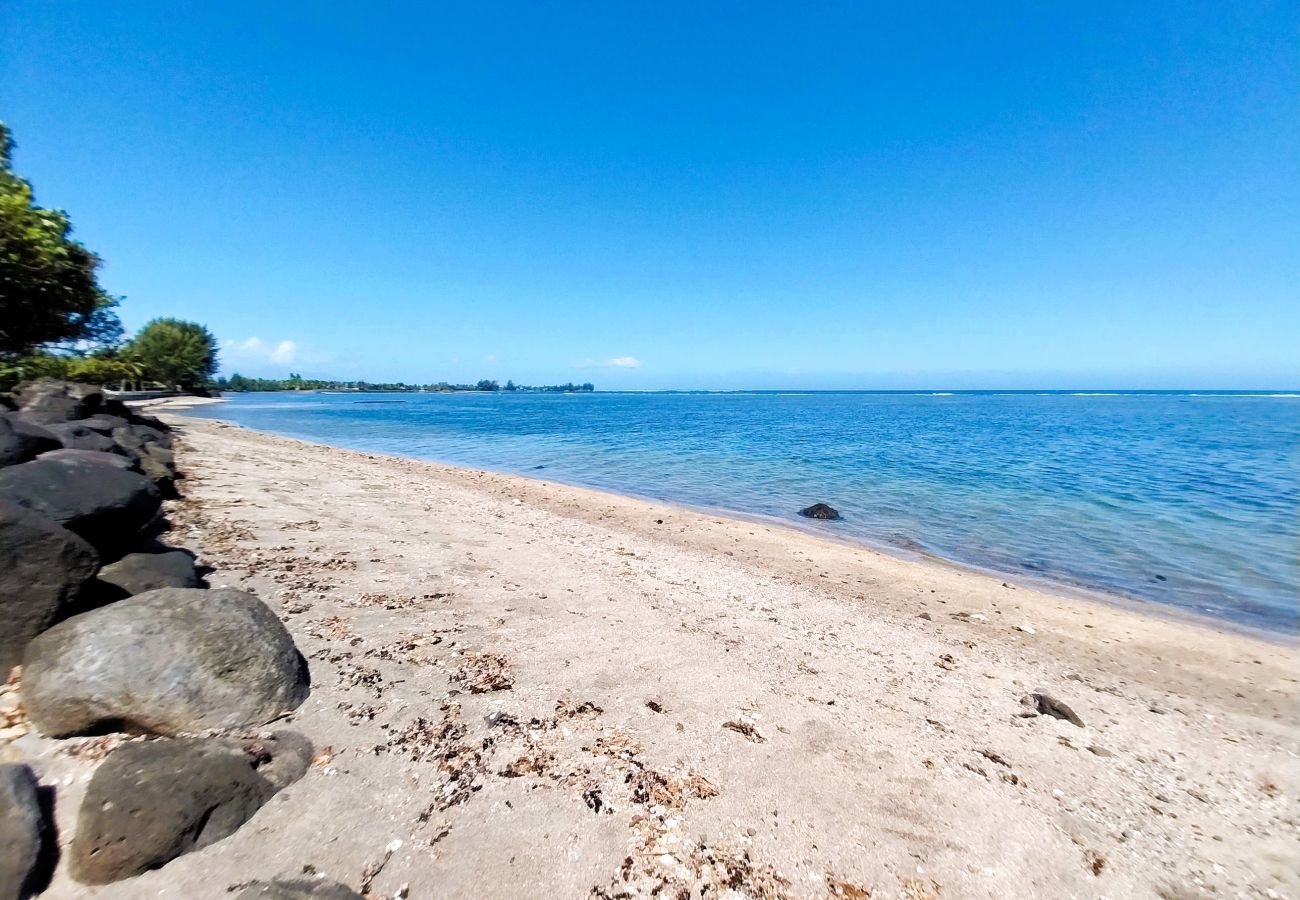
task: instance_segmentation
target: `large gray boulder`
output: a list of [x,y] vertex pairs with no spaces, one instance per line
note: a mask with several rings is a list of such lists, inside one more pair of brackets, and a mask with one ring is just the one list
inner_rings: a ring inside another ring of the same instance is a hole
[[101,434],[111,436],[114,429],[129,425],[128,419],[120,416],[101,413],[72,423],[95,431]]
[[41,453],[62,447],[59,437],[41,426],[26,421],[10,413],[0,412],[0,468],[19,464],[33,459]]
[[137,468],[157,486],[165,497],[174,496],[173,482],[176,474],[173,454],[170,449],[172,442],[170,434],[136,422],[114,429],[112,435],[116,446],[134,460]]
[[29,717],[41,732],[57,737],[111,729],[168,735],[212,729],[259,726],[298,706],[309,692],[306,664],[281,622],[265,604],[250,594],[233,589],[205,590],[166,588],[140,594],[63,621],[29,643],[24,659],[23,698]]
[[140,472],[152,480],[163,494],[168,497],[174,496],[173,484],[176,474],[174,456],[171,450],[153,442],[147,442],[135,454],[135,462]]
[[23,653],[30,640],[49,627],[75,602],[95,573],[98,563],[97,554],[87,542],[43,515],[10,502],[0,500],[0,679],[4,678],[12,667],[21,662]]
[[146,476],[105,465],[64,461],[36,460],[0,470],[0,497],[39,512],[84,538],[104,556],[114,556],[128,548],[154,519],[161,505],[159,489]]
[[136,464],[131,458],[115,453],[106,453],[97,451],[62,448],[43,452],[36,459],[61,462],[67,464],[82,463],[102,465],[109,465],[124,470],[136,470]]
[[169,433],[138,422],[134,422],[112,430],[112,436],[119,446],[128,452],[139,452],[145,444],[154,443],[169,449],[172,445],[172,438]]
[[131,553],[118,561],[101,569],[98,575],[102,593],[120,598],[162,588],[202,588],[202,581],[197,573],[194,558],[184,551],[177,550],[163,553]]
[[90,417],[102,411],[105,406],[105,397],[101,388],[95,386],[44,378],[20,384],[12,394],[17,408],[23,418],[42,424],[73,421]]
[[122,453],[123,451],[111,437],[87,427],[78,422],[68,422],[66,423],[52,423],[43,427],[57,436],[64,448],[109,453]]
[[38,796],[38,783],[32,770],[25,764],[0,764],[0,900],[16,900],[27,895],[32,875],[40,859],[44,818]]
[[[156,868],[181,855],[207,846],[233,834],[284,784],[266,777],[258,768],[277,765],[282,745],[287,745],[287,755],[299,756],[305,746],[307,762],[311,757],[310,743],[299,735],[285,733],[251,747],[220,739],[182,739],[124,744],[112,752],[92,777],[80,810],[75,837],[69,848],[69,869],[73,877],[86,884],[106,884]],[[307,770],[305,764],[291,766],[299,778]]]

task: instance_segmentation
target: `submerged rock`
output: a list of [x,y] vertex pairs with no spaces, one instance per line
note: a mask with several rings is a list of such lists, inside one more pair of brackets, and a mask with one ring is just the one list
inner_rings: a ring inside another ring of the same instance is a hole
[[836,520],[841,518],[840,513],[832,507],[827,504],[819,502],[800,510],[800,515],[809,518],[823,520]]
[[76,600],[93,577],[98,564],[97,554],[87,542],[39,513],[0,499],[0,661],[0,681],[21,661],[25,648],[32,639],[52,625]]
[[84,538],[103,555],[112,556],[130,546],[153,520],[161,504],[161,497],[157,488],[145,476],[98,463],[63,460],[36,460],[0,470],[0,497],[39,512]]
[[45,734],[58,737],[110,729],[169,735],[213,728],[235,728],[259,726],[298,706],[309,692],[306,664],[281,622],[267,606],[251,594],[232,589],[206,590],[166,588],[143,593],[68,619],[37,637],[28,646],[24,661],[23,697],[31,721]]
[[44,818],[39,799],[37,781],[32,770],[26,764],[0,764],[0,900],[16,900],[27,895],[30,880],[40,858]]
[[[274,766],[281,751],[301,756],[303,747],[310,761],[310,743],[300,735],[285,732],[251,747],[221,739],[184,739],[124,744],[112,752],[92,777],[80,811],[76,835],[69,849],[71,875],[85,884],[106,884],[161,866],[183,854],[200,849],[235,833],[286,781],[270,780],[260,770]],[[285,768],[303,775],[305,765]]]

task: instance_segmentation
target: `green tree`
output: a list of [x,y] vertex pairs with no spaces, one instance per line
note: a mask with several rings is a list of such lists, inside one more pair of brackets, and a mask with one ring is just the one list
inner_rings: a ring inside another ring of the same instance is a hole
[[217,342],[208,329],[199,324],[168,318],[157,318],[146,324],[125,348],[125,354],[141,364],[145,379],[161,383],[175,389],[192,389],[204,386],[210,381],[217,368]]
[[139,363],[129,358],[106,355],[92,355],[83,358],[73,359],[70,363],[67,377],[76,381],[101,385],[137,381],[141,376],[143,368]]
[[35,204],[32,186],[13,172],[11,165],[13,142],[8,128],[0,122],[0,357],[16,358],[46,345],[119,338],[122,330],[114,311],[117,301],[102,290],[96,279],[100,259],[79,242],[70,238],[72,226],[65,212],[43,208]]

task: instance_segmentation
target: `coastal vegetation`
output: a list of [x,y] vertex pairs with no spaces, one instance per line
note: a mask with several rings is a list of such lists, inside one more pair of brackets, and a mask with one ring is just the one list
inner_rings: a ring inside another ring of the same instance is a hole
[[58,347],[74,348],[83,343],[111,343],[120,338],[122,329],[115,311],[118,301],[103,290],[97,280],[100,258],[71,236],[72,224],[65,211],[43,208],[36,203],[32,185],[11,169],[14,143],[7,127],[0,121],[0,360],[24,356],[39,348]]
[[216,370],[217,342],[203,325],[166,318],[154,319],[127,342],[117,311],[120,299],[109,294],[98,282],[99,256],[72,237],[73,226],[67,212],[38,206],[32,185],[12,169],[13,140],[7,126],[0,122],[0,389],[36,377],[67,379],[99,385],[151,383],[174,389],[199,389],[208,384]]

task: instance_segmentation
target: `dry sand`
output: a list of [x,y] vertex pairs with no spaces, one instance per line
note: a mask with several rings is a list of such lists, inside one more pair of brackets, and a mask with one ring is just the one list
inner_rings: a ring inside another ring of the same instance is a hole
[[[311,665],[314,693],[290,721],[321,749],[315,767],[230,838],[130,882],[90,890],[59,873],[47,896],[217,898],[248,881],[316,872],[385,897],[509,897],[1298,897],[1296,647],[1128,608],[1062,597],[941,564],[904,560],[799,531],[533,480],[311,445],[206,421],[178,419],[185,500],[173,505],[174,539],[214,567],[211,584],[253,589],[283,616]],[[92,762],[99,743],[53,742],[21,738],[45,779],[61,782],[57,816],[66,844]],[[1072,707],[1085,726],[1046,716],[1023,717],[1022,695],[1041,688]]]

